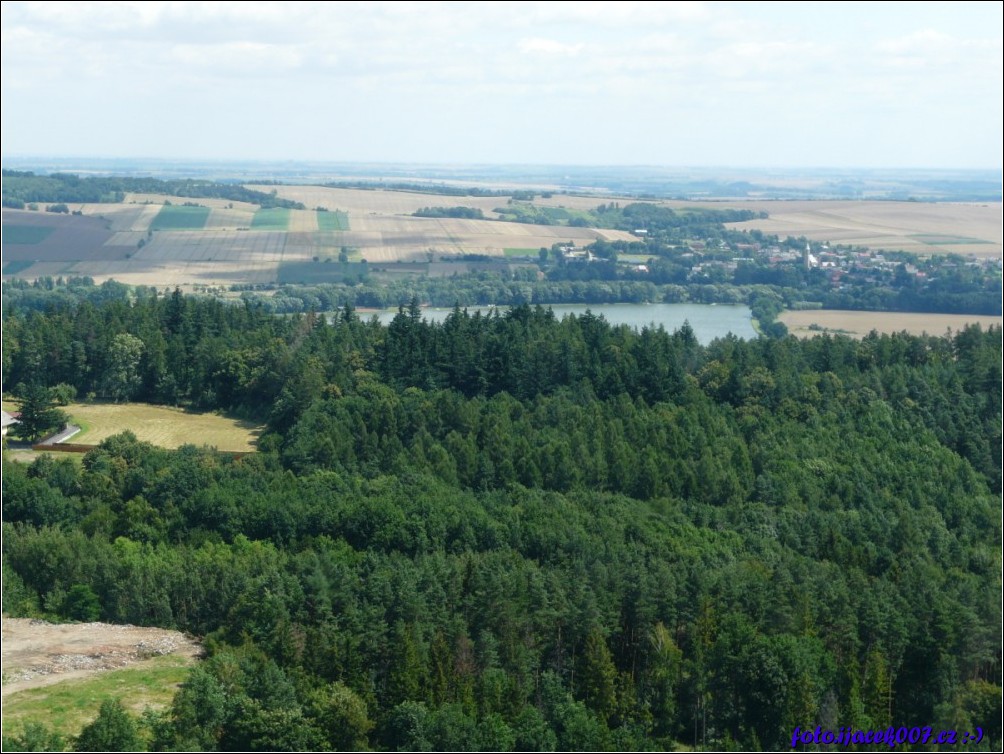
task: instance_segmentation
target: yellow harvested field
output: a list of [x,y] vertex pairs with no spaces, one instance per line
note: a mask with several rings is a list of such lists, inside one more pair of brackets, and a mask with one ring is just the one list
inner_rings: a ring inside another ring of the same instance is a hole
[[115,232],[105,243],[106,246],[126,247],[131,246],[138,247],[139,241],[144,241],[144,246],[148,238],[147,233],[145,232],[127,230]]
[[550,247],[555,243],[571,241],[582,246],[600,238],[611,240],[625,239],[636,240],[631,234],[620,231],[601,231],[596,229],[448,218],[417,218],[405,216],[369,215],[351,218],[352,231],[332,232],[330,242],[332,246],[346,245],[355,248],[370,262],[405,261],[423,257],[429,251],[439,254],[453,254],[476,253],[501,256],[507,247],[529,248]]
[[138,205],[139,214],[134,219],[131,226],[127,230],[146,233],[150,229],[150,225],[160,212],[160,206],[156,205]]
[[324,234],[291,232],[286,234],[286,242],[283,254],[283,261],[306,261],[315,256],[326,257],[337,257],[341,247],[331,239],[325,239]]
[[88,203],[84,204],[68,204],[70,211],[78,211],[87,216],[102,218],[108,222],[109,229],[116,232],[127,231],[146,232],[152,219],[156,216],[161,208],[140,205],[97,203]]
[[120,404],[71,404],[64,409],[74,422],[86,429],[69,439],[69,443],[96,444],[109,437],[127,430],[132,431],[138,439],[163,448],[173,449],[185,444],[205,445],[228,451],[252,451],[257,437],[263,428],[259,425],[214,414],[188,413],[184,409],[137,403]]
[[639,238],[631,232],[611,229],[601,229],[597,228],[592,230],[600,238],[607,241],[625,241],[630,243],[639,241]]
[[291,210],[289,216],[288,231],[293,232],[311,233],[319,231],[317,219],[317,214],[315,210],[312,209],[308,210]]
[[532,202],[533,205],[588,211],[602,204],[617,203],[622,206],[640,201],[632,198],[594,195],[584,196],[574,196],[559,194],[555,194],[546,198],[538,195]]
[[228,285],[234,283],[268,283],[277,280],[278,265],[285,257],[286,233],[274,231],[241,231],[234,229],[157,232],[142,248],[138,248],[129,259],[109,260],[90,260],[71,263],[46,263],[53,269],[43,268],[40,263],[32,266],[27,272],[33,274],[87,275],[99,282],[111,278],[127,284],[166,287],[194,285]]
[[502,257],[505,248],[516,247],[534,248],[549,247],[555,243],[569,241],[583,245],[599,238],[616,239],[634,237],[619,231],[603,231],[585,228],[573,228],[448,218],[421,218],[387,215],[368,215],[353,218],[351,231],[288,232],[282,261],[290,261],[337,256],[342,247],[348,247],[370,262],[425,261],[428,252],[443,255],[476,253]]
[[[812,337],[825,331],[859,337],[863,337],[873,330],[883,333],[891,333],[905,331],[912,334],[944,335],[949,328],[955,333],[969,324],[979,323],[985,330],[988,326],[1004,324],[1004,318],[996,316],[916,313],[833,310],[800,310],[784,312],[777,318],[786,325],[792,334],[801,337]],[[812,324],[824,329],[809,329]]]
[[[83,262],[75,264],[68,270],[64,270],[63,275],[88,276],[99,282],[110,279],[130,285],[143,285],[166,289],[200,286],[227,287],[235,283],[262,284],[274,283],[278,275],[278,263],[264,261],[242,262],[237,261],[227,262],[120,262]],[[34,276],[34,267],[27,271]]]
[[152,241],[136,252],[132,259],[144,261],[171,262],[220,262],[281,261],[285,239],[285,233],[274,231],[200,230],[188,230],[155,233]]
[[206,229],[227,229],[250,228],[254,214],[253,210],[239,209],[212,208],[206,221],[205,226]]
[[[213,209],[235,209],[253,212],[259,208],[257,204],[226,199],[208,198],[190,198],[157,194],[126,193],[124,200],[125,204],[138,204],[142,205],[146,203],[157,205],[162,205],[168,202],[175,205],[180,205],[188,202]],[[266,193],[271,192],[267,189]]]
[[672,206],[734,207],[769,212],[769,219],[732,224],[738,230],[759,229],[764,232],[781,236],[805,236],[811,240],[865,246],[876,249],[901,250],[923,254],[946,253],[965,253],[988,258],[1001,258],[1004,245],[1002,234],[1002,208],[1000,204],[896,202],[886,201],[752,201],[746,202],[668,203]]
[[442,207],[463,206],[480,208],[486,216],[494,217],[493,208],[506,205],[507,197],[488,197],[448,196],[415,192],[332,188],[317,186],[277,186],[247,185],[249,189],[269,192],[275,189],[280,198],[301,202],[309,209],[323,207],[329,210],[341,210],[351,214],[351,224],[354,229],[357,215],[410,215],[423,207]]

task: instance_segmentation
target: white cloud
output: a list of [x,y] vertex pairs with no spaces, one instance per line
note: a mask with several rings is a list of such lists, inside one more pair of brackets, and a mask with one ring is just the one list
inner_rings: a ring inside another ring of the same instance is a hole
[[643,27],[681,21],[693,21],[706,19],[710,14],[707,4],[702,2],[635,2],[624,0],[617,2],[564,2],[514,3],[510,4],[526,11],[534,23],[575,23],[597,25],[606,28],[613,26],[628,26]]
[[879,40],[874,47],[878,60],[885,65],[896,68],[933,68],[949,66],[963,66],[969,69],[991,64],[1000,69],[1002,45],[1000,36],[993,38],[960,38],[932,29],[923,29],[904,36]]
[[176,61],[193,68],[220,73],[248,75],[273,74],[285,74],[303,65],[304,57],[302,50],[294,46],[265,44],[252,42],[234,42],[221,44],[205,45],[179,44],[172,48],[171,55]]
[[542,38],[537,38],[521,39],[518,46],[521,52],[531,54],[535,54],[549,56],[576,56],[581,52],[584,46],[582,43],[570,44],[564,43],[554,40]]
[[[549,149],[570,149],[557,135],[551,145],[534,135],[556,112],[578,112],[579,142],[614,147],[609,128],[629,114],[645,113],[632,124],[632,144],[618,144],[618,155],[636,148],[647,162],[667,139],[687,139],[690,161],[712,161],[719,154],[701,121],[742,139],[752,115],[768,112],[782,125],[817,110],[840,115],[812,119],[823,145],[845,140],[840,122],[865,121],[878,109],[900,117],[899,134],[925,129],[933,112],[951,112],[966,120],[999,123],[1001,104],[1001,37],[998,8],[964,5],[946,12],[919,2],[904,13],[899,6],[746,3],[546,2],[313,3],[309,2],[4,2],[2,30],[4,146],[29,152],[44,119],[60,119],[58,103],[75,98],[87,102],[109,122],[135,122],[138,97],[146,97],[142,117],[152,140],[196,100],[202,116],[192,122],[219,124],[218,132],[242,113],[244,148],[252,157],[260,146],[305,149],[301,138],[275,139],[289,127],[282,108],[260,108],[260,102],[295,101],[307,114],[300,124],[331,123],[339,136],[314,142],[321,148],[366,143],[375,155],[403,144],[452,143],[451,135],[491,111],[493,129],[513,135],[482,159],[530,158],[529,149],[546,161]],[[89,142],[83,122],[66,131],[61,152]],[[973,154],[1000,155],[1000,144],[973,146]],[[783,125],[773,146],[780,154],[788,147]],[[217,138],[203,126],[187,140]],[[874,134],[875,142],[893,141],[892,131]],[[600,146],[581,160],[605,159]],[[113,145],[127,150],[129,133]]]

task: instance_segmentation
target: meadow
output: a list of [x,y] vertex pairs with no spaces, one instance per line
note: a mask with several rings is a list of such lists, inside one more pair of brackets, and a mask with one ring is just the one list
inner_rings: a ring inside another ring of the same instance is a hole
[[19,733],[26,723],[43,723],[54,732],[66,737],[78,735],[85,725],[96,717],[102,702],[111,699],[120,699],[126,708],[138,715],[148,708],[158,710],[169,706],[178,688],[187,677],[192,659],[177,655],[165,655],[147,660],[127,668],[110,671],[80,679],[67,679],[51,685],[20,691],[4,697],[2,727],[4,736]]
[[108,403],[74,403],[63,408],[73,421],[83,429],[69,441],[76,444],[97,444],[107,438],[127,430],[133,432],[139,440],[164,448],[173,449],[185,444],[207,445],[221,450],[245,452],[254,450],[254,441],[261,428],[255,424],[214,414],[189,413],[183,409],[139,403],[112,404]]

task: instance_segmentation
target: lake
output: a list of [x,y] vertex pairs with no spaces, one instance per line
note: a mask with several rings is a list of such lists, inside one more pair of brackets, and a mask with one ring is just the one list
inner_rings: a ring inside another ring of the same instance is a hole
[[[731,333],[741,338],[755,338],[757,335],[752,325],[751,311],[747,306],[741,305],[661,304],[599,304],[595,305],[561,304],[549,305],[559,319],[568,314],[580,315],[588,310],[598,316],[602,315],[609,323],[616,325],[626,324],[637,329],[653,325],[661,325],[668,331],[679,329],[685,322],[689,322],[699,342],[705,345],[715,339]],[[430,308],[422,309],[423,319],[434,322],[440,322],[446,319],[453,308]],[[361,319],[376,316],[381,323],[389,324],[398,311],[394,309],[372,313],[359,312]],[[489,307],[467,307],[470,313],[476,311],[489,312]]]

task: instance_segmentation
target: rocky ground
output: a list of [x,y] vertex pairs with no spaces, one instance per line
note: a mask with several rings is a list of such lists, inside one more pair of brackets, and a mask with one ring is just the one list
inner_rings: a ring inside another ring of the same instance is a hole
[[4,697],[15,692],[48,685],[72,678],[80,678],[136,664],[157,656],[175,654],[187,657],[197,656],[201,651],[200,645],[193,639],[177,631],[100,623],[53,624],[43,621],[2,617],[2,693]]

